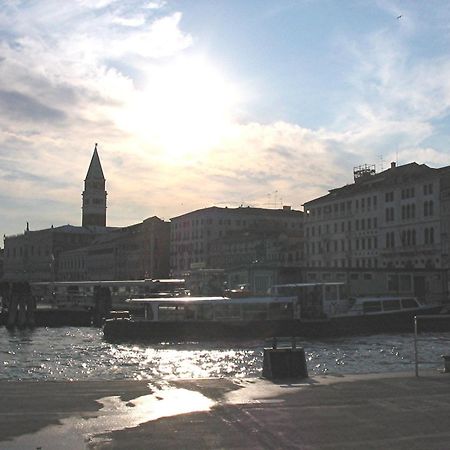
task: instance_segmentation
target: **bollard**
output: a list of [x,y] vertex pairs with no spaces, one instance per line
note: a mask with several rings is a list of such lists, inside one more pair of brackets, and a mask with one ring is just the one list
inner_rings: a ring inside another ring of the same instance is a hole
[[441,355],[444,360],[444,373],[450,373],[450,355]]
[[263,373],[263,377],[271,379],[308,378],[308,373],[304,348],[298,348],[293,343],[292,347],[284,347],[274,346],[271,348],[264,348]]

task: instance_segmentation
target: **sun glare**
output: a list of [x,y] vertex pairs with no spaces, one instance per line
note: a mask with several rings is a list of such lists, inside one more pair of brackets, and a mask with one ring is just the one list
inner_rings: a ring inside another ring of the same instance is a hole
[[168,158],[185,157],[203,154],[220,142],[228,133],[232,123],[232,113],[238,102],[238,93],[236,88],[222,76],[222,74],[203,59],[191,57],[179,60],[171,64],[149,70],[146,88],[136,93],[134,100],[130,101],[119,119],[121,125],[141,139],[152,143],[160,148]]

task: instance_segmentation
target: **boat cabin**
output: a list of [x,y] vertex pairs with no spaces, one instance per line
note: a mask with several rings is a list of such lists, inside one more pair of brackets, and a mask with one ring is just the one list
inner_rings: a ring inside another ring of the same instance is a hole
[[362,315],[380,313],[388,313],[412,310],[418,310],[424,306],[414,297],[364,297],[360,298],[349,298],[350,305],[348,313],[350,315]]
[[330,282],[326,283],[296,283],[275,285],[269,289],[269,294],[274,295],[288,295],[297,297],[297,301],[301,311],[301,315],[302,319],[315,319],[329,317],[347,311],[349,306],[348,300],[345,296],[345,283],[341,282]]
[[190,297],[162,298],[128,299],[128,303],[134,306],[138,305],[143,306],[144,316],[134,316],[133,319],[159,322],[172,321],[243,321],[266,320],[278,320],[299,318],[300,311],[298,307],[296,297],[262,297],[240,298],[233,299],[225,297]]

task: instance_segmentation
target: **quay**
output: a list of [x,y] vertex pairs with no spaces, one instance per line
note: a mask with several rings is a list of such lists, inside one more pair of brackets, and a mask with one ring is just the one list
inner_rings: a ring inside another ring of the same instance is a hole
[[199,379],[166,381],[150,385],[148,381],[66,381],[60,382],[0,381],[0,448],[9,450],[26,448],[47,450],[60,448],[73,449],[275,449],[424,449],[428,450],[450,448],[450,374],[430,371],[417,378],[413,374],[325,375],[299,380],[273,382],[263,379]]

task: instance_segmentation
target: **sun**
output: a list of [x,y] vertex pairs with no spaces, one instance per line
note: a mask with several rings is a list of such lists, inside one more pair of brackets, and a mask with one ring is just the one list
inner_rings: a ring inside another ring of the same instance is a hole
[[211,65],[204,57],[185,57],[159,67],[151,67],[148,72],[145,88],[136,92],[134,97],[128,102],[120,117],[121,124],[128,130],[135,134],[140,140],[144,140],[161,149],[167,158],[184,157],[203,154],[219,143],[227,135],[233,122],[233,114],[239,101],[239,94],[235,84],[227,80],[222,73]]

